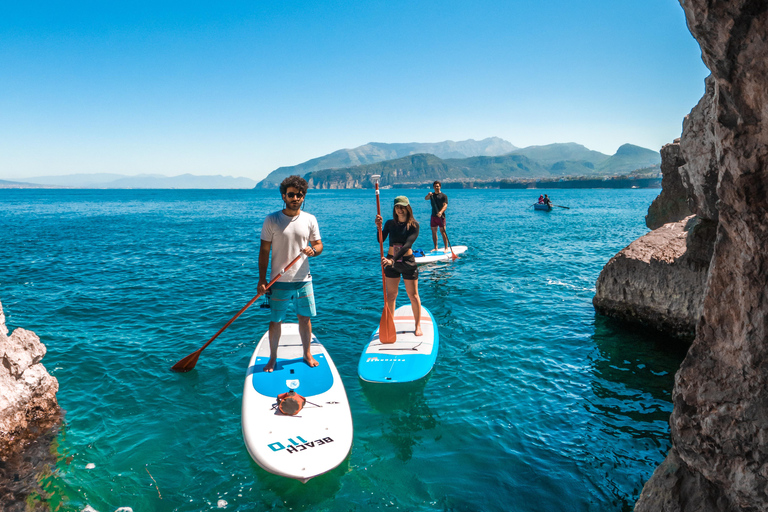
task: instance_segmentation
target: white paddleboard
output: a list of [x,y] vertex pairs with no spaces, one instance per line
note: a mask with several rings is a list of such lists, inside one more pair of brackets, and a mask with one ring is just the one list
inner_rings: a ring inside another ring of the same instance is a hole
[[358,367],[358,373],[361,379],[368,382],[385,383],[399,383],[416,381],[426,376],[434,366],[438,354],[439,340],[438,330],[431,313],[422,306],[421,325],[423,336],[414,336],[415,322],[410,304],[396,309],[393,314],[396,332],[396,343],[384,344],[380,342],[378,327],[374,332],[362,353]]
[[[340,465],[350,452],[353,436],[352,417],[346,393],[338,371],[327,352],[314,335],[310,346],[313,357],[321,364],[311,369],[304,361],[298,323],[283,323],[275,370],[267,374],[263,369],[269,358],[269,334],[265,333],[251,357],[245,381],[242,405],[242,430],[246,447],[256,463],[268,472],[305,482]],[[278,411],[276,397],[292,389],[306,398],[307,402],[296,416],[287,416]]]
[[[444,249],[439,249],[436,251],[424,251],[424,256],[415,256],[415,260],[418,265],[442,261],[450,261],[453,256],[450,247],[448,251],[444,251]],[[452,246],[453,254],[459,255],[463,253],[468,249],[467,246]]]

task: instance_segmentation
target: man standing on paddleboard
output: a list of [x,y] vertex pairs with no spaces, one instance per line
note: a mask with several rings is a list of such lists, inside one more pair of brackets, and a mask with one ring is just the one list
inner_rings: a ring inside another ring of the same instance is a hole
[[269,328],[270,350],[270,358],[264,368],[264,372],[273,372],[276,361],[277,350],[281,333],[281,326],[292,302],[296,308],[305,361],[311,368],[319,365],[310,352],[310,345],[312,337],[311,317],[316,316],[316,310],[308,258],[318,256],[323,250],[318,224],[315,216],[301,210],[308,186],[306,180],[299,176],[294,175],[284,179],[280,186],[280,191],[285,205],[284,209],[268,215],[263,223],[258,264],[259,268],[258,293],[263,293],[269,284],[266,276],[272,252],[270,281],[278,275],[298,254],[306,255],[282,275],[271,287],[270,307],[271,313]]
[[433,184],[434,192],[430,192],[425,196],[425,200],[430,200],[432,209],[431,220],[430,224],[432,232],[432,238],[434,247],[433,252],[438,251],[437,232],[438,227],[440,228],[444,246],[444,252],[448,251],[449,246],[445,229],[446,224],[445,213],[448,206],[448,199],[446,195],[441,192],[441,182],[436,180]]

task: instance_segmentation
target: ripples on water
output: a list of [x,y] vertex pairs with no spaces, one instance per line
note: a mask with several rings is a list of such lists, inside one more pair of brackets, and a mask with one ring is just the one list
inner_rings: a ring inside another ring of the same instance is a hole
[[[556,202],[572,208],[533,212],[531,205],[541,191],[449,190],[448,232],[452,242],[471,248],[458,261],[424,268],[419,285],[423,303],[436,315],[442,346],[435,370],[426,382],[398,387],[363,386],[355,373],[360,352],[379,319],[382,307],[373,191],[310,191],[306,209],[318,217],[326,252],[311,263],[319,312],[313,326],[342,373],[352,407],[356,434],[350,458],[338,469],[303,484],[265,473],[249,458],[240,433],[240,401],[247,360],[268,322],[268,313],[255,305],[204,351],[194,372],[178,375],[168,370],[179,359],[200,347],[256,293],[258,240],[263,216],[282,207],[275,191],[90,191],[0,190],[0,226],[7,246],[0,270],[0,292],[9,328],[23,327],[35,331],[49,349],[43,363],[60,382],[59,400],[67,419],[55,447],[60,458],[55,473],[41,480],[58,510],[81,510],[88,504],[102,512],[127,505],[135,510],[186,511],[216,509],[226,501],[226,510],[363,510],[533,511],[630,510],[643,485],[669,449],[668,422],[673,375],[685,353],[657,336],[621,326],[595,315],[591,302],[600,269],[617,252],[647,230],[642,219],[657,190],[552,190]],[[426,190],[382,191],[385,213],[395,195],[408,194],[423,226],[418,246],[431,247]]]

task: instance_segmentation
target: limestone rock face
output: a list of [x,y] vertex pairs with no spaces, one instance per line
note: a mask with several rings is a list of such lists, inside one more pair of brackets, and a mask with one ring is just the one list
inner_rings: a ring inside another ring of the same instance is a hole
[[48,430],[60,420],[60,411],[56,397],[58,386],[57,380],[49,374],[40,362],[45,354],[45,347],[33,332],[18,327],[9,337],[0,303],[0,461],[12,452],[19,450],[40,434]]
[[683,339],[693,339],[697,322],[700,316],[709,260],[706,248],[702,253],[700,246],[706,247],[706,243],[691,243],[692,251],[688,249],[689,242],[700,223],[693,215],[683,220],[666,224],[633,242],[610,260],[606,265],[598,278],[593,303],[598,312],[622,320],[636,322]]
[[662,191],[649,208],[646,218],[646,224],[650,230],[656,229],[667,223],[679,221],[691,215],[691,211],[688,205],[686,188],[684,187],[679,168],[686,162],[681,155],[679,139],[661,148]]
[[[682,3],[691,32],[701,45],[703,60],[713,74],[706,87],[712,100],[702,99],[710,113],[699,126],[694,118],[685,124],[681,144],[697,213],[708,219],[717,218],[717,236],[695,340],[677,375],[673,396],[674,407],[670,422],[673,446],[664,464],[681,470],[666,473],[660,468],[645,487],[635,510],[640,511],[763,511],[768,508],[768,124],[768,2],[751,0],[686,0]],[[694,147],[702,147],[699,164],[685,152]],[[691,508],[694,500],[702,506]]]
[[702,98],[683,122],[683,133],[680,143],[680,156],[684,163],[678,170],[686,192],[689,209],[702,219],[717,221],[718,217],[717,204],[717,186],[720,168],[719,163],[721,149],[717,140],[715,110],[718,88],[715,79],[711,75],[705,80],[706,90]]

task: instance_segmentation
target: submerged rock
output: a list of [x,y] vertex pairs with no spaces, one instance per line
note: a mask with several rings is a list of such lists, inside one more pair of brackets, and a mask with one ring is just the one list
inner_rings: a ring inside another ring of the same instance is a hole
[[43,504],[26,501],[30,494],[44,495],[38,484],[38,474],[47,470],[54,461],[50,451],[50,443],[61,420],[61,412],[56,399],[58,381],[48,373],[41,362],[47,350],[33,332],[18,327],[9,337],[2,308],[0,303],[0,502],[6,510],[35,510]]

